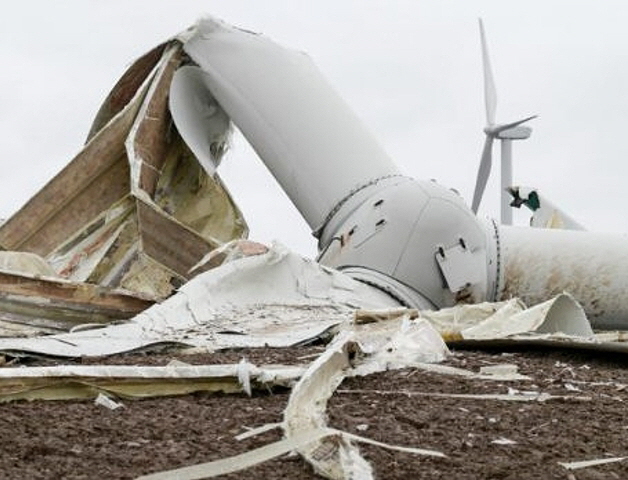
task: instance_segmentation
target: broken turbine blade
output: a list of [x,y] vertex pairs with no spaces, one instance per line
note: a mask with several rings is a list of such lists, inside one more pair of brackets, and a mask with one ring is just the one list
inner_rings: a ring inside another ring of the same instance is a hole
[[174,122],[181,136],[199,161],[203,168],[209,175],[213,175],[227,149],[229,136],[232,130],[230,119],[212,95],[206,85],[205,77],[207,74],[197,67],[191,66],[185,66],[178,69],[175,73],[170,87],[169,106]]

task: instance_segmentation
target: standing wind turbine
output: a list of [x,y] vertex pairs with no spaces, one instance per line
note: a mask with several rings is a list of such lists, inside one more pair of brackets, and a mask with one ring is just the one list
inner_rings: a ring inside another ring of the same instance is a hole
[[495,84],[491,68],[487,44],[482,19],[479,19],[483,62],[485,103],[487,124],[484,130],[486,137],[483,149],[472,203],[472,212],[477,213],[490,173],[492,162],[492,149],[494,138],[501,139],[501,224],[512,225],[512,211],[509,204],[509,198],[506,189],[512,186],[512,140],[526,139],[530,136],[532,129],[521,124],[537,117],[536,115],[508,124],[495,124],[495,117],[497,98]]

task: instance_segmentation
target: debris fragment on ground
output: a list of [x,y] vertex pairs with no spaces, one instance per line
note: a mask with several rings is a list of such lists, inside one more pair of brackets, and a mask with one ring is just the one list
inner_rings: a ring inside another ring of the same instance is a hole
[[[628,365],[625,358],[607,354],[541,350],[528,352],[490,352],[456,351],[444,364],[477,372],[483,367],[507,363],[516,365],[530,380],[490,381],[408,369],[345,379],[328,403],[329,426],[387,443],[425,446],[445,452],[448,458],[429,458],[362,445],[359,449],[373,466],[377,479],[436,478],[569,478],[566,469],[558,463],[626,456],[625,403],[628,399]],[[145,474],[215,460],[242,453],[281,439],[280,430],[274,430],[239,441],[234,437],[252,428],[281,421],[290,391],[280,389],[273,392],[235,395],[197,394],[167,398],[124,401],[124,408],[111,411],[93,404],[93,400],[58,402],[31,401],[0,405],[2,429],[13,433],[0,437],[0,467],[5,479],[58,478],[76,479],[102,477],[129,479]],[[176,354],[136,354],[110,358],[109,363],[167,365],[174,357],[192,364],[235,363],[245,355],[253,363],[290,363],[321,352],[320,346],[286,349],[260,349],[180,356]],[[509,389],[591,397],[589,401],[510,402],[407,395],[412,392],[464,394],[475,393],[507,393]],[[247,477],[319,479],[299,456],[287,455],[238,473],[222,477],[232,479]],[[578,480],[601,478],[625,478],[628,474],[627,462],[615,462],[572,471]],[[503,437],[518,443],[504,446],[491,443]],[[575,385],[581,390],[573,393],[565,385]]]

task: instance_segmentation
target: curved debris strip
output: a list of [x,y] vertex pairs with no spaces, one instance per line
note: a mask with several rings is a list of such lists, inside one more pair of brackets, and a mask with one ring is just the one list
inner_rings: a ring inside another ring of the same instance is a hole
[[[398,310],[399,318],[365,325],[343,325],[343,331],[328,348],[308,369],[294,388],[284,414],[284,430],[287,438],[309,431],[316,431],[326,427],[326,403],[346,376],[371,373],[410,366],[419,362],[442,361],[448,353],[448,349],[436,331],[424,321],[410,321],[411,314]],[[329,479],[373,479],[371,468],[360,455],[354,441],[373,442],[358,436],[339,431],[337,436],[322,438],[297,450],[314,468],[317,473]],[[444,456],[442,452],[423,449],[385,445],[379,445],[387,448],[400,449],[421,455]]]
[[448,342],[516,338],[521,335],[534,336],[550,335],[559,333],[571,337],[581,339],[593,339],[594,333],[582,307],[570,294],[564,292],[544,302],[527,308],[517,297],[504,302],[490,303],[486,302],[472,305],[460,305],[435,311],[421,311],[417,314],[431,323]]
[[[293,390],[284,413],[284,429],[287,439],[326,427],[326,403],[351,369],[350,355],[358,353],[359,348],[350,334],[343,334],[335,340],[329,348],[311,365]],[[372,471],[359,460],[355,445],[340,435],[321,439],[303,446],[298,451],[313,467],[316,473],[331,479],[355,478],[366,479],[372,478]],[[346,476],[359,473],[359,477]]]
[[[284,413],[283,431],[286,437],[282,440],[236,456],[221,460],[138,477],[142,480],[189,480],[213,477],[242,470],[293,451],[297,451],[311,464],[316,472],[326,478],[341,480],[368,480],[374,478],[370,464],[361,456],[355,442],[366,443],[380,447],[420,455],[444,457],[442,452],[411,447],[386,444],[347,432],[328,427],[326,423],[326,410],[327,402],[345,377],[356,373],[354,361],[363,364],[373,363],[376,367],[371,367],[369,371],[379,371],[411,365],[416,360],[420,360],[416,354],[408,356],[409,360],[405,365],[399,362],[395,365],[377,360],[377,349],[366,355],[360,346],[361,342],[388,348],[391,340],[400,332],[416,340],[420,338],[413,334],[412,330],[424,331],[432,328],[423,321],[413,323],[400,329],[401,322],[410,322],[410,315],[398,309],[395,314],[391,314],[392,321],[385,321],[388,328],[373,328],[374,324],[356,326],[354,330],[349,323],[343,325],[341,332],[328,348],[306,370],[299,381],[294,387]],[[422,362],[436,359],[436,351],[440,348],[440,361],[448,354],[447,348],[438,334],[433,330],[434,335],[423,335],[421,340],[408,351],[424,351]],[[396,350],[400,359],[404,349],[411,343],[407,342]],[[263,431],[276,425],[257,429]]]

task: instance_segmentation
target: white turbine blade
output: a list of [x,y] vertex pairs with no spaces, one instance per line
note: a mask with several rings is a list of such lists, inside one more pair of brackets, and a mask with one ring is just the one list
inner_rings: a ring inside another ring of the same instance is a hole
[[327,220],[327,216],[342,199],[357,186],[367,183],[376,178],[398,174],[399,170],[370,131],[322,74],[308,55],[276,44],[266,36],[248,32],[209,18],[200,21],[191,37],[184,45],[184,50],[205,72],[206,85],[216,100],[229,116],[285,191],[312,229],[319,229]]
[[487,125],[492,125],[495,123],[495,119],[497,103],[497,96],[494,78],[492,72],[486,37],[482,20],[480,17],[479,22],[481,41],[483,65],[485,102]]
[[200,68],[192,66],[185,66],[176,71],[170,86],[169,107],[175,124],[179,133],[208,175],[213,175],[221,159],[227,148],[230,134],[232,129],[230,119],[213,97],[205,84],[205,74]]
[[490,173],[492,165],[492,146],[494,137],[487,134],[482,153],[481,160],[478,172],[474,194],[472,204],[472,212],[477,213]]

